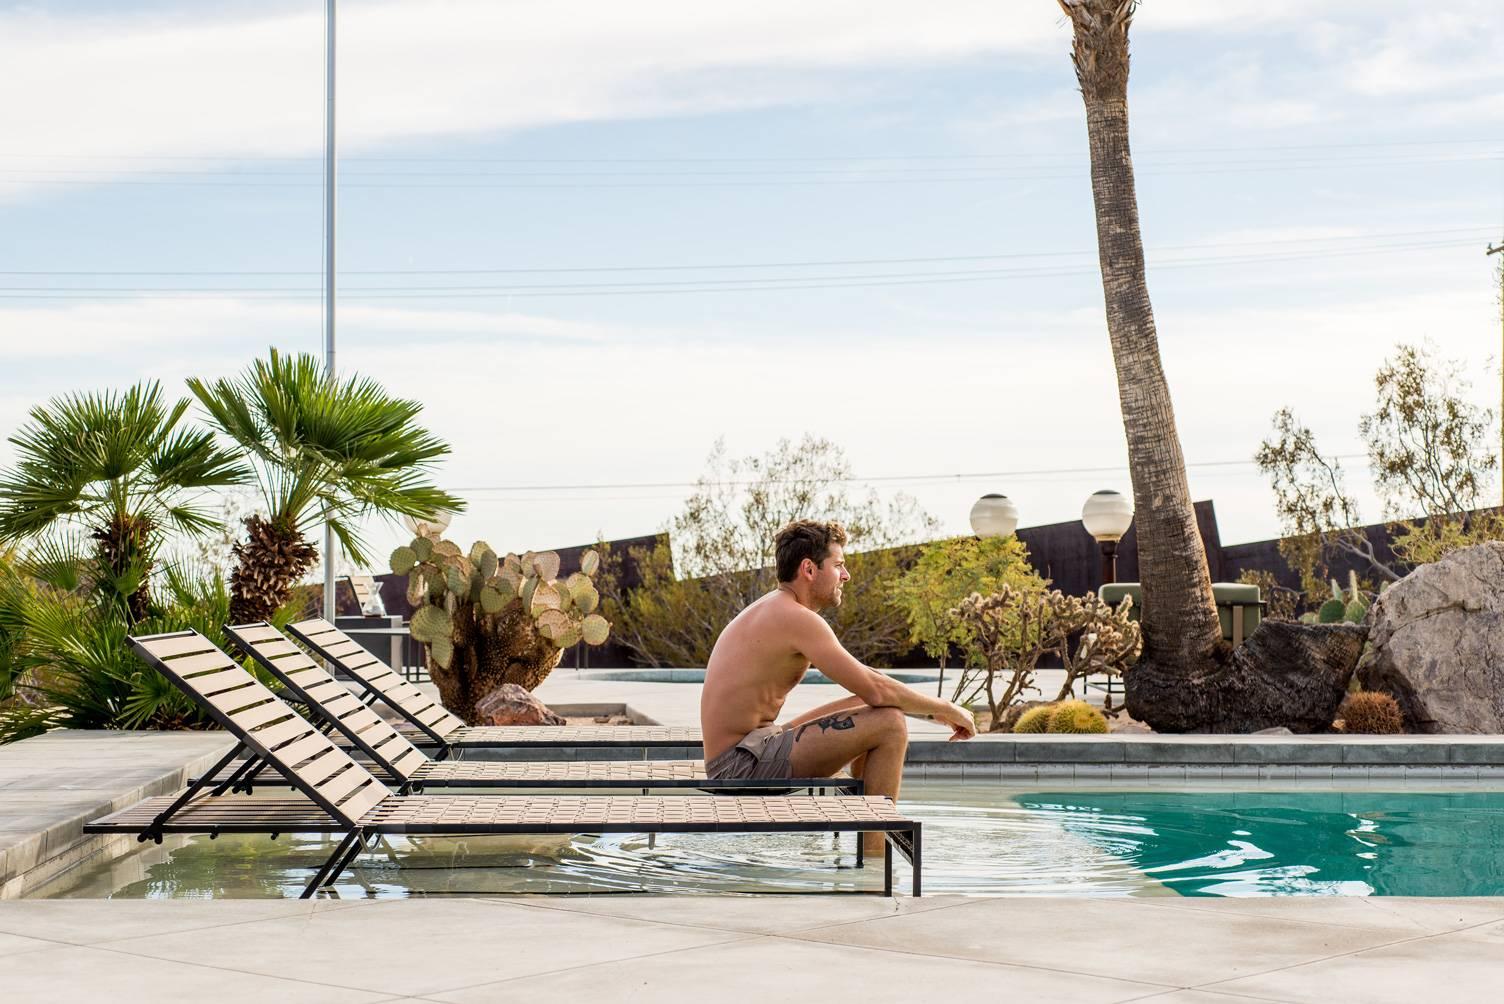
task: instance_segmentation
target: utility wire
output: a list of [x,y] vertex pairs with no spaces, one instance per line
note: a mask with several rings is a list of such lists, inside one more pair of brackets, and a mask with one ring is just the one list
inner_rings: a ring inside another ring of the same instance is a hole
[[[341,269],[341,276],[429,275],[473,275],[693,271],[942,263],[1016,259],[1096,256],[1095,249],[1069,251],[1048,251],[920,257],[806,260],[738,263],[688,263],[657,265],[627,265],[499,268]],[[1148,254],[1175,251],[1326,243],[1449,235],[1483,235],[1493,231],[1477,225],[1446,228],[1313,237],[1165,245],[1147,249]],[[147,271],[94,270],[0,270],[0,275],[76,277],[229,277],[233,276],[298,277],[323,275],[321,271],[225,270],[169,270]]]
[[[1113,466],[913,475],[890,475],[825,479],[832,483],[848,484],[939,483],[972,480],[1116,473],[1129,470],[1126,465]],[[458,492],[503,492],[607,490],[691,488],[699,487],[700,482],[669,482],[602,483],[598,484],[484,485],[461,486],[450,490]],[[1224,460],[1186,463],[1187,469],[1202,469],[1240,467],[1255,464],[1254,460]],[[715,485],[744,487],[755,484],[802,484],[808,482],[798,479],[718,480]],[[1366,459],[1367,454],[1343,454],[1330,457],[1334,461]]]

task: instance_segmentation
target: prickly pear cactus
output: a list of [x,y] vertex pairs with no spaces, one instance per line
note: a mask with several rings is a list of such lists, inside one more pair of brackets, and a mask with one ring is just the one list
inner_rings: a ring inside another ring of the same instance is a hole
[[427,646],[430,672],[445,706],[471,724],[478,722],[474,704],[501,684],[512,683],[531,690],[539,686],[560,660],[563,650],[577,644],[602,645],[609,636],[610,624],[596,611],[601,600],[593,578],[599,567],[599,554],[588,550],[582,557],[580,570],[560,580],[560,557],[554,552],[498,555],[485,541],[476,541],[466,553],[451,541],[421,535],[394,550],[389,561],[393,573],[408,576],[407,598],[414,609],[409,629],[413,638]]

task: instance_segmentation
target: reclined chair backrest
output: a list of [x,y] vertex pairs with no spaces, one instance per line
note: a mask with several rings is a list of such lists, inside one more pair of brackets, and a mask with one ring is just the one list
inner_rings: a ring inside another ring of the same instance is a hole
[[288,640],[273,626],[265,622],[224,627],[225,634],[243,651],[274,676],[298,699],[329,720],[361,750],[403,782],[411,781],[418,769],[430,759],[332,676],[301,648]]
[[336,819],[350,827],[391,793],[365,768],[360,765],[301,717],[245,668],[196,631],[127,638],[136,654],[205,708],[227,731],[278,769],[293,784]]
[[442,742],[445,737],[465,727],[465,723],[403,678],[342,631],[322,618],[315,618],[288,625],[288,632],[337,668],[349,674],[436,741]]

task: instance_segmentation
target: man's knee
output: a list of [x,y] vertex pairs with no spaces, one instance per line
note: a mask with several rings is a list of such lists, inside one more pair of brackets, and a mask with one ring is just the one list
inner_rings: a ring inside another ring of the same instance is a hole
[[884,735],[896,740],[907,741],[908,734],[906,717],[900,709],[893,707],[872,708],[872,713],[875,725]]

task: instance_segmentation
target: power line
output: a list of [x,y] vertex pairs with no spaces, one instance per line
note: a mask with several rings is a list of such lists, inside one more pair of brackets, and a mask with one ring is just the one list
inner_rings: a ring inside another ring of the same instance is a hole
[[[1120,473],[1129,470],[1126,465],[1113,466],[913,475],[891,475],[826,479],[829,483],[850,484],[872,484],[917,483],[936,484],[962,481],[1030,477]],[[602,490],[645,490],[699,487],[700,482],[647,482],[625,483],[461,486],[449,490],[457,492],[597,491]],[[1254,464],[1252,459],[1186,463],[1187,469],[1204,469],[1238,467]],[[719,481],[714,484],[732,487],[744,487],[755,484],[802,484],[806,481],[785,479]],[[1366,454],[1343,454],[1328,458],[1335,461],[1366,459]]]
[[[943,263],[1016,259],[1094,256],[1098,253],[1093,248],[1073,251],[1047,251],[919,257],[804,260],[738,263],[484,268],[368,269],[341,270],[341,275],[381,276],[386,275],[478,275],[737,270],[747,269]],[[1173,251],[1310,244],[1446,235],[1479,235],[1492,232],[1485,228],[1475,225],[1435,229],[1251,241],[1198,243],[1160,246],[1147,249],[1150,254]],[[233,276],[296,277],[322,275],[320,271],[232,270],[158,270],[154,271],[88,270],[0,270],[0,275],[76,277],[185,277],[189,276],[222,277]]]
[[[578,297],[659,295],[810,290],[963,283],[1024,278],[1046,278],[1096,275],[1095,267],[1065,268],[1041,266],[1005,269],[828,276],[793,276],[711,280],[678,280],[626,283],[576,283],[489,287],[345,287],[351,300],[449,299],[454,300],[563,296]],[[202,299],[231,295],[248,300],[305,299],[319,294],[312,287],[81,287],[0,287],[0,300]],[[1406,244],[1378,244],[1355,249],[1291,254],[1241,255],[1149,262],[1154,270],[1173,270],[1362,256],[1381,251],[1428,250],[1460,246],[1456,241],[1438,241]]]
[[[704,157],[563,157],[376,155],[352,155],[341,159],[346,163],[375,162],[394,163],[450,162],[624,164],[653,163],[809,163],[891,161],[989,160],[1071,156],[1067,153],[1010,151],[1006,152],[930,154],[867,154]],[[1141,155],[1225,153],[1262,153],[1272,151],[1366,149],[1397,147],[1475,146],[1498,144],[1497,138],[1446,138],[1422,140],[1390,140],[1329,143],[1188,147],[1140,147]],[[321,162],[321,155],[266,155],[84,154],[32,152],[0,154],[7,159],[209,162]]]

